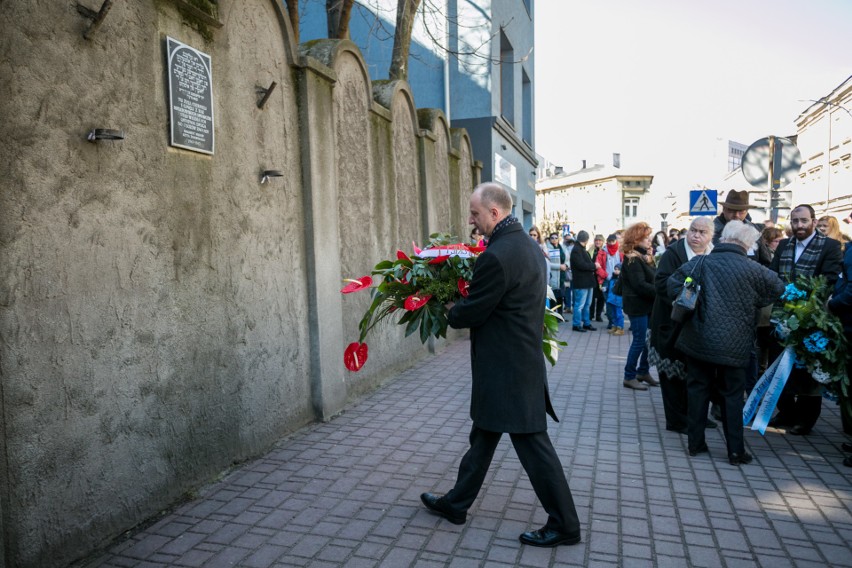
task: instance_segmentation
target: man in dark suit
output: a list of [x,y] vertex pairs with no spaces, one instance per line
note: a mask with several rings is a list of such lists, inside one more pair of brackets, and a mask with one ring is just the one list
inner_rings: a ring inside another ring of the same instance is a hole
[[561,464],[546,430],[546,413],[557,420],[548,393],[545,361],[542,351],[543,321],[547,284],[547,263],[536,243],[529,238],[516,218],[511,216],[512,200],[508,191],[495,183],[483,183],[475,189],[470,199],[470,222],[489,238],[487,249],[477,259],[467,298],[449,306],[448,323],[452,328],[470,328],[472,380],[470,448],[462,458],[455,487],[443,496],[425,493],[420,496],[426,507],[455,524],[462,524],[481,487],[502,433],[509,433],[514,447],[537,495],[549,517],[545,527],[519,535],[521,543],[546,547],[580,543],[580,525],[571,493]]
[[[842,257],[840,242],[829,238],[816,231],[816,217],[814,209],[810,205],[802,204],[791,210],[790,221],[794,236],[779,243],[769,268],[777,273],[785,283],[794,282],[798,276],[824,276],[829,287],[833,288],[842,271]],[[768,424],[774,427],[789,427],[788,432],[795,435],[808,435],[821,414],[821,385],[808,374],[807,370],[794,368],[778,402],[778,414]],[[777,357],[781,350],[780,346],[774,346],[770,351],[770,357]]]

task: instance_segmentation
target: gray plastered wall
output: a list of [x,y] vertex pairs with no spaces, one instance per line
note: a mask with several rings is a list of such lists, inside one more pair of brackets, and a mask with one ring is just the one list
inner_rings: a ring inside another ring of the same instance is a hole
[[[357,48],[349,42],[325,41],[296,47],[281,3],[274,0],[218,0],[220,27],[208,42],[185,21],[171,0],[118,1],[89,41],[81,36],[89,23],[71,3],[48,0],[8,0],[0,13],[0,448],[1,566],[60,566],[79,558],[172,504],[229,467],[269,448],[282,436],[314,420],[326,420],[430,350],[395,326],[384,326],[368,338],[372,356],[361,373],[349,373],[342,366],[342,348],[357,337],[357,323],[370,298],[365,295],[340,296],[341,278],[366,275],[374,263],[434,231],[424,220],[452,218],[444,230],[466,228],[466,200],[479,173],[465,136],[448,136],[445,121],[430,136],[429,178],[439,187],[425,187],[415,100],[404,82],[373,88]],[[164,43],[168,35],[211,56],[215,123],[214,156],[169,147],[167,82]],[[93,128],[124,129],[125,140],[88,142],[85,135]],[[261,110],[257,87],[277,86]],[[271,168],[284,174],[261,185],[260,173]]]

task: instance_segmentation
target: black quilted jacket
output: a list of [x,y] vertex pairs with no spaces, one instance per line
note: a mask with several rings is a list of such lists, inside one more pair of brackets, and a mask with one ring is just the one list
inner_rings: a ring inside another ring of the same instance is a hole
[[[743,248],[735,244],[721,243],[705,256],[700,275],[701,290],[697,311],[684,325],[676,344],[677,349],[696,359],[722,365],[734,367],[745,367],[748,363],[755,336],[756,322],[759,309],[773,303],[784,292],[784,284],[774,272],[747,257]],[[668,280],[667,289],[670,298],[674,299],[682,288],[684,280],[700,256],[678,268]]]

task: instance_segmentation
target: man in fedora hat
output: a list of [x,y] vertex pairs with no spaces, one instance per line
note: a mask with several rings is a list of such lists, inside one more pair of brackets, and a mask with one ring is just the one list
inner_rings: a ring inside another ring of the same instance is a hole
[[[751,207],[749,203],[749,194],[747,190],[738,191],[733,189],[728,191],[724,201],[719,202],[722,208],[722,212],[714,220],[714,230],[713,245],[718,244],[722,232],[727,222],[735,220],[743,222],[744,224],[754,226],[758,231],[762,231],[763,227],[752,223],[748,211]],[[754,252],[751,250],[749,256],[753,256]]]

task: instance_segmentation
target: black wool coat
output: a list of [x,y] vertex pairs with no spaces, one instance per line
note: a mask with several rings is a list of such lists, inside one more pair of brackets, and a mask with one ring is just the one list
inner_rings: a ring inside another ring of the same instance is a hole
[[[843,255],[841,251],[841,246],[839,241],[833,239],[827,238],[824,246],[817,260],[815,268],[811,274],[805,274],[808,276],[824,276],[829,286],[834,286],[843,270]],[[778,274],[780,271],[780,261],[785,248],[795,247],[796,237],[790,237],[779,243],[769,268]],[[813,244],[812,240],[809,246]]]
[[542,350],[544,313],[547,285],[547,262],[539,247],[518,223],[507,226],[493,235],[486,249],[477,259],[469,289],[469,296],[456,303],[448,314],[449,325],[454,328],[471,328],[472,389],[470,414],[475,426],[486,431],[509,433],[530,433],[546,431],[546,412],[558,422],[548,394],[546,362]]
[[585,243],[576,243],[572,250],[570,257],[570,265],[572,272],[572,288],[577,289],[583,289],[594,288],[597,284],[595,273],[595,264],[589,253],[585,248]]
[[652,265],[648,264],[642,256],[632,252],[625,255],[621,273],[622,285],[623,311],[629,316],[640,316],[649,315],[652,310],[656,292],[654,285],[656,268]]
[[748,363],[753,347],[758,313],[761,308],[775,302],[784,291],[784,285],[778,275],[748,257],[742,247],[729,243],[720,243],[705,257],[698,256],[678,268],[666,283],[669,299],[675,298],[682,288],[686,277],[700,259],[704,259],[698,277],[695,272],[692,277],[699,281],[701,288],[696,312],[684,325],[675,345],[678,350],[698,360],[731,367],[745,367]]
[[651,332],[650,344],[665,358],[682,358],[673,347],[673,336],[676,330],[676,325],[671,319],[672,300],[668,297],[667,286],[668,279],[677,269],[688,261],[686,249],[687,239],[680,239],[668,247],[660,258],[655,275],[654,285],[656,293],[649,325]]
[[843,273],[836,283],[832,297],[828,304],[830,311],[837,315],[840,319],[847,334],[852,333],[852,281],[852,247],[847,247],[844,258],[843,265]]

